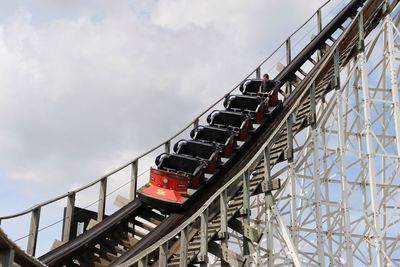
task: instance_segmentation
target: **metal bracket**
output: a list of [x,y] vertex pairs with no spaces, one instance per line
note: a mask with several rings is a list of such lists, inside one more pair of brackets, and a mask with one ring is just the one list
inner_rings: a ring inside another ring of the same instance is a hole
[[253,242],[259,242],[260,239],[262,235],[261,231],[258,230],[245,223],[242,223],[243,231],[244,236],[249,239]]
[[261,184],[262,190],[263,193],[272,192],[270,191],[279,190],[281,187],[281,182],[280,178],[276,178],[268,181],[263,180]]
[[242,266],[244,262],[241,256],[230,250],[226,247],[225,246],[221,246],[223,259],[226,262],[231,266]]

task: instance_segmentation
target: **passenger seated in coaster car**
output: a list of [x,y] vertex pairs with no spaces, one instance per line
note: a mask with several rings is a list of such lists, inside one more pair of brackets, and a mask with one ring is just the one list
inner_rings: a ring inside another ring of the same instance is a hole
[[267,99],[268,106],[277,106],[279,101],[278,97],[279,89],[278,87],[279,83],[275,81],[271,80],[269,80],[269,76],[268,74],[264,74],[263,77],[263,81],[259,88],[259,93],[262,93],[267,94]]
[[191,140],[179,140],[174,146],[174,152],[178,154],[190,156],[198,159],[206,163],[206,173],[213,173],[221,161],[220,156],[221,158],[221,149],[215,144]]
[[272,107],[277,106],[280,102],[278,98],[279,90],[279,86],[281,84],[277,81],[269,80],[269,74],[264,74],[262,79],[250,79],[243,82],[240,86],[240,91],[245,95],[258,95],[264,98],[266,106],[270,106]]
[[215,127],[209,126],[198,126],[191,131],[190,136],[195,140],[212,143],[217,145],[218,147],[222,149],[222,155],[225,157],[230,157],[233,152],[233,150],[236,145],[235,134],[232,130]]
[[155,161],[158,168],[159,169],[151,168],[150,179],[150,184],[163,188],[177,191],[186,194],[189,187],[194,189],[198,187],[200,180],[204,178],[205,163],[197,159],[182,155],[175,154],[171,154],[163,153],[157,157]]
[[207,122],[213,126],[225,127],[226,128],[231,129],[237,134],[238,140],[243,141],[247,138],[249,131],[252,130],[252,125],[247,115],[237,112],[228,111],[222,110],[215,110],[207,116]]
[[264,117],[265,107],[263,100],[260,96],[235,95],[229,95],[225,97],[224,106],[227,110],[232,111],[241,112],[249,115],[257,124],[261,123]]

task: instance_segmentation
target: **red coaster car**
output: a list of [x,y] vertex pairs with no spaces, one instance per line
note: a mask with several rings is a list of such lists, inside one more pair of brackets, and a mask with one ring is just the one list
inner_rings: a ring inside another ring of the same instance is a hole
[[238,140],[243,141],[247,138],[250,130],[252,130],[252,125],[247,115],[243,114],[239,112],[235,112],[222,110],[215,110],[207,116],[207,122],[211,124],[209,125],[223,127],[233,130],[237,134]]
[[156,164],[159,168],[150,168],[150,182],[138,190],[138,196],[143,202],[155,208],[163,210],[167,210],[179,208],[187,199],[188,188],[197,188],[201,180],[204,176],[205,163],[197,159],[177,154],[160,154],[156,159]]

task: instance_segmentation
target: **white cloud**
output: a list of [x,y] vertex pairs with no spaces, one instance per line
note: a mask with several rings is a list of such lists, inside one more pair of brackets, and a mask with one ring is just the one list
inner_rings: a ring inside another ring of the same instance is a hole
[[[165,139],[189,122],[193,117],[236,84],[320,5],[322,1],[314,0],[307,3],[307,7],[300,1],[187,1],[181,0],[169,1],[154,1],[87,2],[75,1],[61,1],[62,5],[57,7],[52,1],[40,1],[36,7],[19,0],[14,6],[4,3],[8,14],[0,22],[0,152],[0,183],[25,185],[17,190],[31,193],[25,201],[29,207],[33,200],[43,199],[71,190],[71,186],[82,185],[128,160]],[[42,188],[39,194],[35,188]]]

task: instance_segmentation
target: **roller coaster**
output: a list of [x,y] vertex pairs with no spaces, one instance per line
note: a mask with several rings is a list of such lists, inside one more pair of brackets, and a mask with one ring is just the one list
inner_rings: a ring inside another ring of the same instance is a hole
[[[8,242],[10,253],[0,262],[9,267],[14,262],[20,265],[45,266],[186,266],[190,265],[251,266],[353,266],[374,266],[399,265],[397,245],[387,244],[388,240],[396,244],[398,238],[380,232],[379,206],[375,203],[376,186],[371,159],[371,130],[367,123],[361,135],[365,138],[368,151],[368,182],[364,181],[371,188],[370,205],[372,215],[368,233],[352,233],[346,197],[338,202],[343,229],[336,231],[322,231],[330,221],[321,208],[323,202],[334,202],[321,197],[321,181],[329,181],[310,177],[314,186],[307,189],[312,191],[315,204],[312,209],[316,219],[309,228],[299,226],[296,215],[301,209],[296,208],[294,173],[298,172],[294,164],[314,169],[317,174],[319,165],[308,164],[308,154],[312,154],[316,163],[319,157],[305,148],[315,145],[315,129],[326,121],[331,109],[330,98],[341,103],[342,84],[347,84],[354,78],[345,78],[346,82],[341,81],[341,72],[346,68],[356,69],[354,61],[361,62],[355,80],[361,79],[366,91],[366,60],[369,55],[366,47],[375,44],[377,39],[365,41],[371,33],[387,31],[386,40],[398,38],[395,28],[399,20],[397,16],[398,0],[351,0],[323,27],[320,8],[316,13],[318,32],[292,59],[290,36],[283,44],[286,54],[286,65],[282,67],[274,79],[280,83],[280,103],[273,107],[265,106],[264,95],[256,93],[262,81],[260,75],[264,62],[248,75],[242,82],[194,120],[191,124],[165,142],[150,151],[146,155],[160,148],[165,149],[155,160],[157,167],[151,167],[148,184],[138,189],[138,158],[84,187],[17,214],[0,218],[1,222],[27,214],[32,214],[26,253],[21,250],[14,251],[15,246]],[[35,255],[41,207],[64,198],[68,200],[65,211],[62,244],[36,259]],[[76,237],[71,235],[70,229],[73,222],[75,194],[96,184],[100,187],[96,224]],[[131,168],[131,194],[129,202],[110,216],[105,215],[107,178],[125,168]],[[398,101],[397,75],[390,63],[392,82],[394,139],[397,151],[395,158],[400,159],[400,117]],[[288,204],[279,209],[275,201],[289,187]],[[308,230],[307,236],[315,235],[308,248],[300,247],[299,242],[307,242],[307,237],[300,240],[299,232]],[[362,238],[368,236],[370,246],[361,248],[351,239],[358,235]],[[343,247],[337,242],[328,241],[336,234],[343,237]],[[345,116],[338,107],[338,136],[343,123],[339,118]],[[272,173],[272,167],[287,165],[285,171]],[[372,256],[365,259],[352,251],[356,246],[358,251]],[[370,112],[366,96],[364,111],[366,118]],[[396,46],[388,44],[388,52],[391,56]],[[302,134],[309,129],[310,143]],[[335,255],[333,251],[338,246],[342,254]],[[240,241],[234,244],[229,243],[233,237]],[[343,150],[343,140],[339,138],[339,147]],[[280,251],[276,247],[277,240],[281,240]],[[295,140],[303,140],[305,145],[298,145]],[[171,154],[171,140],[176,140]],[[343,186],[340,192],[350,192]],[[307,198],[300,201],[306,207]],[[215,108],[219,103],[225,110]],[[200,125],[202,119],[209,125]],[[399,177],[398,170],[393,176]],[[265,250],[261,243],[267,244]],[[291,220],[283,219],[287,215]],[[384,24],[385,28],[378,30]],[[273,217],[276,223],[271,223]]]

